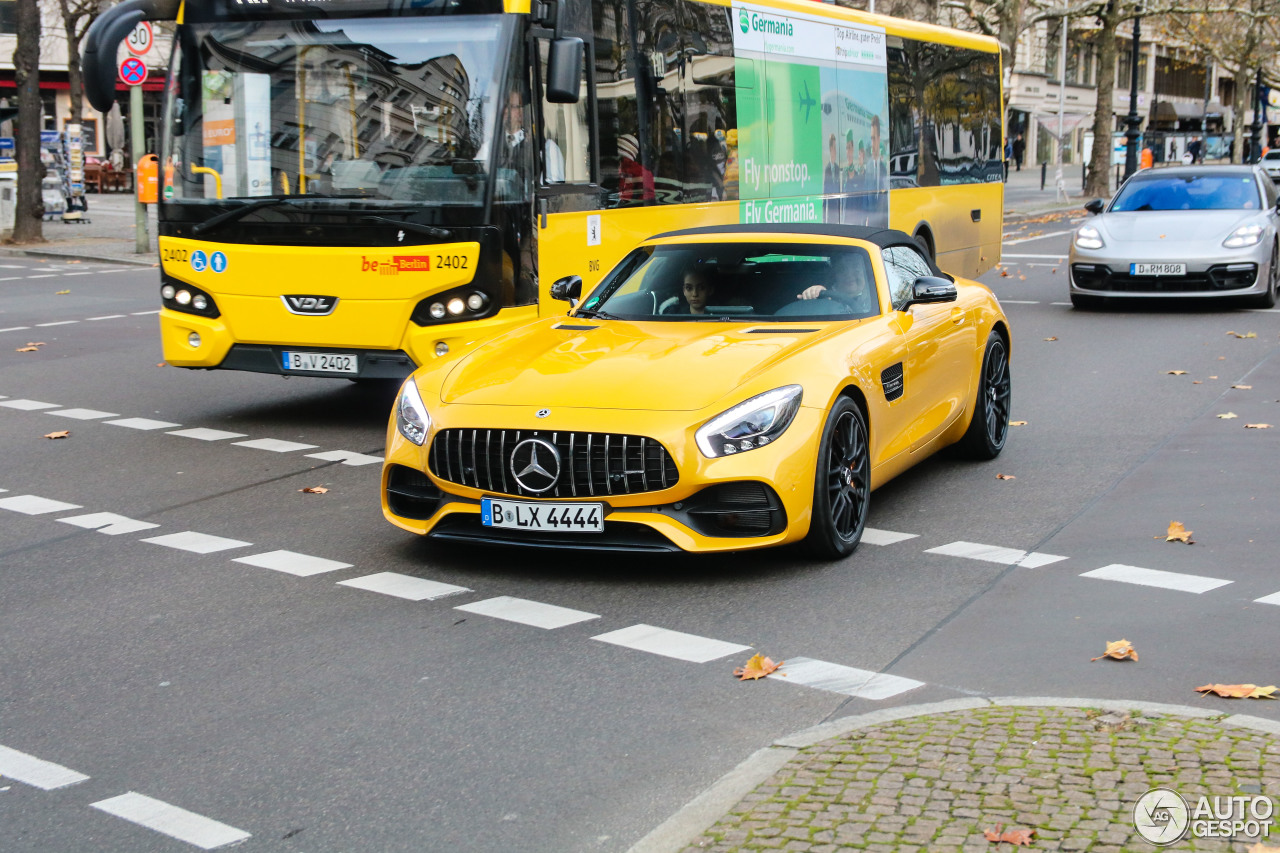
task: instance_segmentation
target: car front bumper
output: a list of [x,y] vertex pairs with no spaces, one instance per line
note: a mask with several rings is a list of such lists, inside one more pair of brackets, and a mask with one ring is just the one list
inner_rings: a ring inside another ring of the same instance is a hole
[[[1163,253],[1159,256],[1128,257],[1109,250],[1090,251],[1071,247],[1068,268],[1072,294],[1129,298],[1185,298],[1234,297],[1264,294],[1268,288],[1272,245],[1265,240],[1257,246],[1197,256]],[[1131,275],[1133,262],[1150,263],[1185,263],[1185,275]]]

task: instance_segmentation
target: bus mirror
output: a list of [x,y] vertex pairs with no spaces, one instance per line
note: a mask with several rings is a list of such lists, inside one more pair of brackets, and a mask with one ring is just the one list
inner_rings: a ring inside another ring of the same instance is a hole
[[569,104],[579,102],[583,65],[584,43],[581,38],[573,37],[555,38],[550,42],[547,66],[546,99],[549,103]]
[[551,285],[550,295],[553,299],[570,302],[575,305],[577,301],[581,297],[582,281],[581,276],[572,275],[559,279]]
[[81,59],[85,94],[91,105],[100,112],[108,112],[114,102],[117,71],[116,53],[121,41],[143,20],[175,20],[180,6],[180,0],[126,0],[99,15],[85,34]]

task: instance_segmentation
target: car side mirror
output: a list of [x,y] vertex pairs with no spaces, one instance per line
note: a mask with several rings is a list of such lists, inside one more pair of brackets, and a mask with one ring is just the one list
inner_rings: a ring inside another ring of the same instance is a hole
[[571,275],[558,280],[551,285],[550,294],[552,299],[568,301],[575,307],[581,296],[582,280],[579,275]]
[[1100,199],[1092,199],[1084,205],[1084,209],[1095,215],[1101,214],[1105,207],[1105,202]]
[[935,276],[924,276],[917,279],[913,285],[911,299],[903,306],[903,310],[913,304],[927,304],[953,302],[958,299],[958,291],[954,282],[947,279]]
[[546,100],[550,103],[564,104],[577,103],[580,98],[580,86],[583,74],[584,42],[580,37],[561,37],[550,41],[547,67]]

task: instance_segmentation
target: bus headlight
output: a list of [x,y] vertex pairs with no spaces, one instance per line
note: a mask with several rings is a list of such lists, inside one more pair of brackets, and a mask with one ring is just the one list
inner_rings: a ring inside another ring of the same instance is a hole
[[470,294],[467,298],[466,304],[469,309],[474,312],[479,312],[484,309],[488,301],[486,295],[478,291]]
[[454,297],[447,304],[447,309],[450,314],[456,316],[462,314],[465,310],[466,306],[462,298]]
[[429,312],[432,318],[437,319],[441,319],[445,317],[446,313],[446,309],[444,303],[436,302],[430,305]]
[[703,455],[709,458],[717,458],[755,449],[776,440],[790,425],[799,409],[803,390],[801,385],[789,385],[761,394],[742,403],[713,418],[696,431],[695,439]]
[[430,429],[431,421],[413,379],[409,378],[402,387],[395,407],[397,427],[401,435],[418,446],[423,445]]

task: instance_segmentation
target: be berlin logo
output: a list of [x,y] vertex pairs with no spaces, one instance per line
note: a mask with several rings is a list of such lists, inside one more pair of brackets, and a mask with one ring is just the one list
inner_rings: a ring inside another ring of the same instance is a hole
[[1133,811],[1134,825],[1140,835],[1155,846],[1163,847],[1181,840],[1189,834],[1194,838],[1241,838],[1248,839],[1269,838],[1275,806],[1271,798],[1265,795],[1249,796],[1200,796],[1193,810],[1177,791],[1169,788],[1153,788],[1138,798]]

